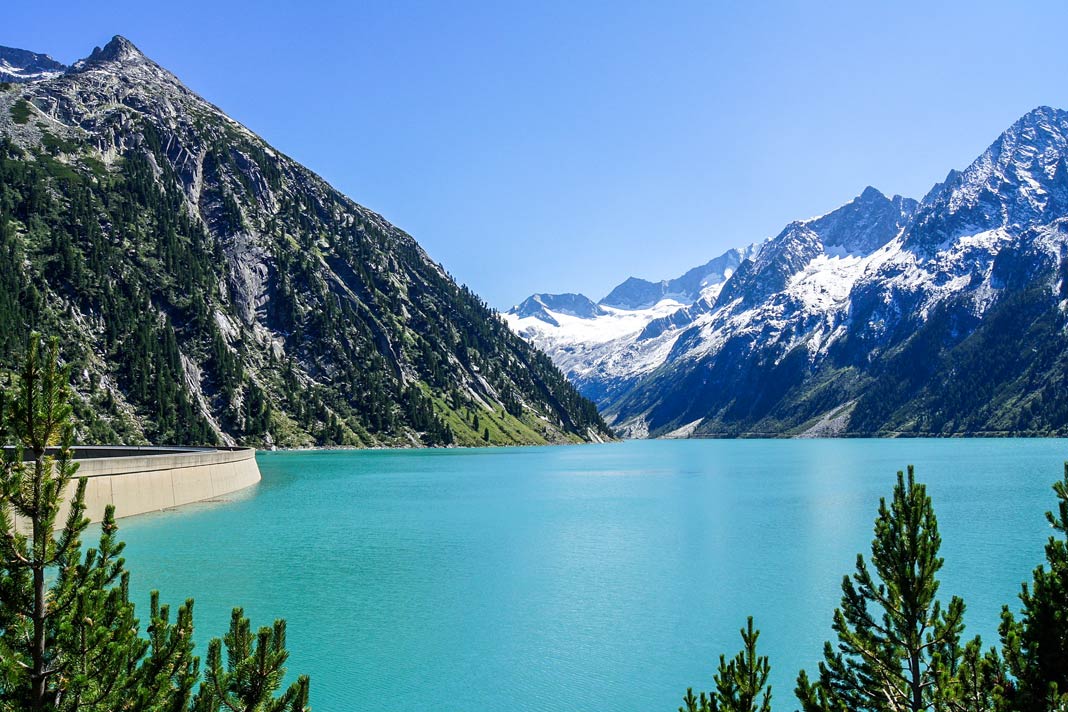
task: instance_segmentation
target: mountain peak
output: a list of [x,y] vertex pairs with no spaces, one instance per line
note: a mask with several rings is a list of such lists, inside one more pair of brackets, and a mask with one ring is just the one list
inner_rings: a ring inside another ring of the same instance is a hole
[[877,249],[893,238],[908,221],[917,207],[917,202],[897,196],[890,198],[874,187],[868,186],[851,202],[815,220],[806,221],[805,226],[819,236],[825,248],[844,250],[850,253],[867,254]]
[[755,243],[743,248],[732,248],[707,263],[691,269],[677,278],[655,282],[631,276],[616,287],[600,301],[599,305],[628,310],[648,309],[664,299],[672,299],[684,304],[692,304],[707,296],[710,289],[718,293],[718,286],[724,284],[745,260],[755,258],[763,243]]
[[963,235],[999,228],[1038,224],[1059,216],[1057,169],[1059,162],[1068,156],[1068,112],[1046,106],[1039,106],[1018,119],[995,140],[986,151],[962,171],[951,171],[944,182],[936,185],[924,200],[916,222],[917,227],[907,238],[907,244],[931,251]]
[[100,62],[119,62],[140,61],[148,58],[131,42],[121,35],[116,35],[102,48],[96,47],[86,60],[91,63]]
[[1046,123],[1057,121],[1059,117],[1065,114],[1065,112],[1050,106],[1045,105],[1041,105],[1024,114],[1016,123],[1021,124]]
[[615,287],[610,293],[600,300],[599,305],[625,309],[638,309],[651,306],[661,299],[666,289],[666,282],[655,282],[631,276]]
[[886,196],[879,190],[869,185],[862,192],[858,198],[863,201],[886,200]]
[[[129,40],[121,35],[115,35],[105,46],[95,48],[89,56],[76,62],[70,70],[69,74],[90,74],[95,77],[94,81],[103,81],[121,96],[137,93],[152,103],[160,102],[162,94],[175,90],[182,94],[191,93],[175,75],[148,57]],[[101,85],[91,90],[98,91]]]
[[602,309],[585,295],[573,293],[554,294],[538,293],[530,296],[520,304],[512,308],[509,313],[514,314],[521,318],[534,317],[553,325],[560,325],[548,311],[584,319],[592,319],[603,313]]
[[995,142],[991,148],[1004,148],[1023,141],[1034,144],[1036,148],[1046,148],[1051,142],[1058,143],[1063,142],[1065,134],[1068,129],[1068,112],[1045,106],[1039,106],[1025,114],[1015,122]]

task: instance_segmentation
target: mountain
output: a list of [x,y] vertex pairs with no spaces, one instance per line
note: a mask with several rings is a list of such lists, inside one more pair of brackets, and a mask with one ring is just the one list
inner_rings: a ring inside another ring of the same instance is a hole
[[664,299],[670,299],[681,303],[690,304],[707,295],[707,290],[723,284],[742,262],[754,255],[759,246],[752,245],[742,249],[732,249],[705,264],[690,270],[678,278],[657,282],[631,277],[616,287],[600,301],[600,305],[629,310],[638,310],[650,308]]
[[[734,270],[712,299],[699,300],[647,324],[643,333],[597,349],[592,361],[578,363],[559,354],[592,353],[585,341],[553,343],[550,352],[584,393],[597,400],[610,424],[634,436],[1068,434],[1068,142],[1068,112],[1041,106],[1018,120],[964,171],[953,171],[919,202],[866,189],[850,203],[821,217],[791,223]],[[532,333],[514,319],[509,322],[530,338]],[[644,338],[656,347],[635,348]]]
[[67,71],[68,67],[56,61],[47,55],[35,53],[25,50],[0,46],[0,83],[18,83],[29,82],[56,77]]
[[610,405],[613,398],[642,375],[662,364],[675,331],[706,311],[732,273],[759,250],[759,244],[740,249],[732,249],[703,265],[690,270],[678,278],[654,282],[633,277],[627,279],[597,303],[580,294],[534,294],[503,316],[514,330],[549,355],[585,395],[602,407]]
[[547,358],[512,333],[492,309],[427,256],[413,238],[339,192],[194,93],[121,36],[67,68],[53,68],[34,54],[4,51],[7,63],[35,80],[0,85],[0,322],[15,327],[0,329],[0,373],[19,363],[28,329],[61,335],[77,392],[80,440],[99,442],[138,442],[378,445],[544,443],[604,439],[609,433],[593,405],[579,395]]
[[525,300],[508,313],[515,313],[521,318],[534,317],[553,325],[559,325],[553,315],[555,313],[585,319],[593,319],[607,312],[582,294],[565,293],[567,294],[535,294]]

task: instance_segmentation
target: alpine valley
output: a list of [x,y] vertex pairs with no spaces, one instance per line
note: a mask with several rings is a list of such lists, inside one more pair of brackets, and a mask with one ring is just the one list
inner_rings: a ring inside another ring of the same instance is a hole
[[22,361],[29,330],[59,335],[76,389],[77,440],[91,442],[394,446],[442,444],[515,444],[601,440],[611,436],[597,411],[543,354],[512,333],[497,314],[426,255],[413,238],[343,195],[203,99],[120,36],[71,67],[28,51],[0,47],[0,367],[0,379]]
[[660,283],[630,278],[597,303],[579,294],[532,296],[505,315],[514,330],[546,351],[621,433],[631,436],[1018,435],[1067,434],[1068,424],[1068,112],[1041,106],[1019,119],[964,171],[952,171],[921,200],[886,196],[870,186],[849,203],[825,215],[791,223],[772,239],[727,253],[677,279]]

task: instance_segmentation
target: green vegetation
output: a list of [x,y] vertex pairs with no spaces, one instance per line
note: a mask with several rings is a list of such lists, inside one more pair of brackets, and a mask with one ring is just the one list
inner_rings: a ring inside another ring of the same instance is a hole
[[[1028,285],[1018,284],[984,316],[981,324],[961,342],[945,346],[945,334],[953,333],[958,315],[951,305],[938,310],[908,342],[890,355],[864,396],[859,399],[851,425],[856,430],[946,434],[963,433],[1006,435],[1064,435],[1068,430],[1068,337],[1063,328],[1060,304],[1068,295],[1068,282],[1041,264],[1025,265],[1034,276]],[[1021,258],[1009,252],[998,259],[1007,262]],[[1058,294],[1049,289],[1050,282],[1061,285]]]
[[[938,598],[941,540],[930,498],[909,467],[907,476],[899,472],[891,501],[881,500],[875,528],[870,569],[863,556],[858,555],[855,573],[844,578],[842,603],[832,617],[837,643],[827,642],[816,678],[801,670],[795,692],[804,712],[1046,712],[1068,709],[1068,462],[1063,479],[1054,485],[1059,510],[1046,515],[1055,532],[1046,545],[1046,565],[1035,568],[1033,584],[1023,586],[1019,619],[1005,605],[999,630],[1001,646],[984,651],[980,637],[963,642],[965,603],[956,596],[944,607]],[[717,691],[696,696],[688,689],[679,712],[770,712],[769,662],[756,654],[756,633],[751,620],[742,633],[745,649],[728,664],[722,656],[714,679]]]
[[955,675],[962,667],[963,600],[954,596],[944,611],[936,596],[939,585],[937,575],[944,561],[937,556],[941,541],[932,505],[924,486],[916,483],[911,466],[906,480],[899,472],[891,504],[881,501],[872,546],[872,562],[879,580],[873,576],[862,556],[858,556],[855,574],[843,580],[842,606],[835,611],[833,628],[838,638],[838,647],[826,646],[817,681],[811,681],[803,671],[799,677],[797,693],[805,712],[839,709],[877,709],[888,702],[896,709],[927,710],[940,698],[953,699],[953,692],[965,683]]
[[23,99],[19,99],[11,106],[10,113],[13,121],[17,124],[23,125],[27,124],[31,115],[31,108],[28,102]]
[[744,648],[729,662],[721,655],[717,672],[714,676],[715,692],[709,693],[701,692],[699,696],[694,696],[692,688],[688,689],[679,712],[771,712],[771,690],[767,683],[770,672],[770,664],[767,656],[757,656],[756,645],[760,633],[753,628],[753,619],[749,616],[746,627],[740,631]]
[[[1006,281],[999,297],[977,321],[970,295],[959,295],[939,304],[921,321],[904,328],[887,344],[850,333],[828,350],[826,359],[814,366],[809,343],[800,343],[773,358],[748,358],[749,346],[734,345],[709,362],[682,363],[654,374],[605,409],[621,421],[647,412],[652,435],[660,435],[704,417],[693,433],[696,437],[795,436],[832,417],[837,418],[834,434],[851,437],[892,436],[1063,436],[1068,434],[1068,334],[1063,327],[1062,305],[1068,297],[1068,264],[1024,243],[1006,246],[998,255],[998,272]],[[851,315],[858,325],[878,316],[867,311]]]
[[[516,336],[483,301],[429,260],[414,240],[343,198],[252,138],[205,122],[194,137],[177,138],[145,116],[122,123],[133,133],[122,156],[105,165],[95,143],[68,140],[43,130],[39,145],[19,146],[0,132],[0,323],[22,326],[0,332],[0,373],[12,371],[23,356],[24,334],[31,329],[66,334],[63,357],[75,376],[75,426],[78,439],[102,443],[216,444],[228,439],[248,444],[370,446],[524,444],[581,440],[588,432],[609,433],[598,412],[547,359]],[[204,141],[198,196],[191,202],[190,159],[168,147]],[[478,429],[469,424],[474,411],[485,421]]]
[[1003,610],[1000,631],[1004,649],[1004,658],[1009,681],[1004,695],[1012,708],[1026,712],[1068,708],[1068,464],[1066,464],[1064,478],[1053,486],[1059,501],[1056,513],[1047,512],[1047,519],[1056,533],[1048,539],[1045,549],[1047,567],[1040,565],[1034,570],[1032,586],[1024,586],[1020,596],[1022,603],[1021,617],[1017,619],[1006,606]]
[[[0,395],[0,433],[14,445],[5,449],[0,475],[0,709],[13,711],[70,712],[137,710],[151,712],[307,712],[309,681],[302,676],[278,696],[287,657],[284,620],[254,634],[240,609],[234,609],[229,634],[210,643],[202,682],[199,659],[193,655],[193,600],[186,601],[171,619],[169,607],[160,605],[157,593],[152,594],[148,626],[142,635],[129,594],[129,575],[124,566],[113,506],[106,508],[98,547],[83,551],[81,537],[85,530],[85,480],[74,481],[78,464],[73,461],[69,373],[60,367],[58,343],[54,339],[46,350],[33,334],[15,391]],[[221,664],[225,646],[227,665]]]
[[57,136],[45,130],[42,130],[41,142],[47,152],[54,156],[62,153],[66,154],[73,153],[78,150],[78,143]]

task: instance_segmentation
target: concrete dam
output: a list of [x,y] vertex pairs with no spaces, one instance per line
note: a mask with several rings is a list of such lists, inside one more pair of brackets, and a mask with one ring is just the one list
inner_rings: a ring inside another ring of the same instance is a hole
[[[74,458],[79,466],[65,494],[67,503],[73,495],[78,479],[86,477],[85,516],[93,522],[102,520],[106,505],[114,504],[116,517],[126,517],[212,499],[239,491],[260,482],[261,477],[256,461],[254,448],[84,446],[73,448]],[[64,506],[56,521],[63,523],[67,510]]]

